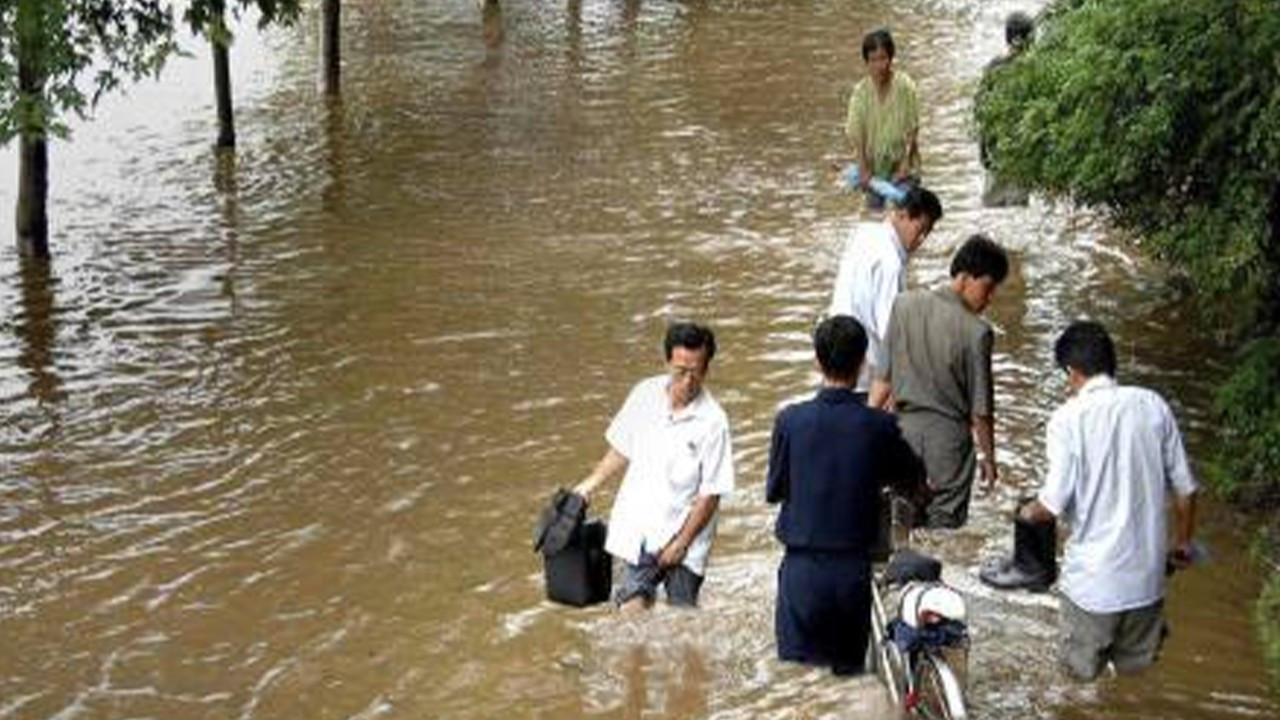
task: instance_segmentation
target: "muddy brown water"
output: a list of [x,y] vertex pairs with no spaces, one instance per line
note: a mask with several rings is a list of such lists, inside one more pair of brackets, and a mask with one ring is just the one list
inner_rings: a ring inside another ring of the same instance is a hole
[[[947,577],[970,596],[974,643],[968,673],[976,718],[1276,718],[1250,618],[1260,572],[1246,560],[1247,529],[1228,509],[1209,503],[1202,520],[1213,562],[1173,579],[1169,602],[1174,631],[1160,666],[1138,677],[1068,685],[1053,667],[1054,603],[1046,596],[992,594],[975,581],[981,558],[1006,550],[1011,534],[1001,514],[1042,470],[1041,427],[1064,391],[1049,362],[1054,332],[1080,315],[1107,321],[1120,341],[1124,377],[1161,389],[1175,405],[1194,454],[1212,443],[1207,394],[1228,360],[1155,268],[1092,214],[1036,200],[1024,210],[985,210],[968,113],[974,81],[1001,43],[1001,18],[1017,4],[953,0],[896,3],[586,0],[512,2],[485,11],[469,0],[347,0],[343,101],[317,95],[316,20],[264,36],[243,25],[233,56],[241,143],[234,159],[215,158],[209,70],[203,50],[104,106],[52,152],[55,263],[43,269],[18,262],[9,222],[0,229],[0,718],[742,718],[893,717],[873,680],[842,681],[773,659],[771,613],[778,551],[761,491],[769,430],[776,408],[813,390],[807,334],[827,303],[840,244],[860,207],[834,186],[827,164],[847,156],[839,134],[845,93],[862,71],[857,44],[867,28],[886,23],[897,33],[900,67],[916,76],[925,99],[924,174],[948,213],[913,264],[911,285],[937,284],[953,247],[979,229],[1013,249],[1016,271],[988,314],[997,327],[998,446],[1006,487],[977,501],[969,529],[920,540],[947,560]],[[637,621],[545,603],[529,526],[553,488],[579,480],[604,450],[602,431],[632,382],[660,367],[659,333],[672,316],[697,316],[717,328],[722,349],[708,381],[732,419],[740,490],[725,503],[701,611],[659,610]],[[0,208],[13,207],[13,152],[7,150]]]

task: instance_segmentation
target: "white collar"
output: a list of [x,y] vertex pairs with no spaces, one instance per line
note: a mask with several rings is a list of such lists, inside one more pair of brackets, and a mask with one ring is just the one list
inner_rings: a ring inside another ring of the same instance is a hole
[[887,226],[893,239],[893,246],[901,261],[905,264],[908,258],[908,254],[903,242],[892,222],[891,218],[887,217],[883,221]]
[[705,400],[708,396],[709,392],[705,385],[701,387],[697,396],[689,403],[679,409],[672,409],[670,402],[669,388],[671,380],[669,376],[663,386],[663,398],[668,418],[674,422],[692,419],[699,416],[706,407]]
[[1104,373],[1100,373],[1089,378],[1086,381],[1079,389],[1079,394],[1116,387],[1117,383],[1113,377]]

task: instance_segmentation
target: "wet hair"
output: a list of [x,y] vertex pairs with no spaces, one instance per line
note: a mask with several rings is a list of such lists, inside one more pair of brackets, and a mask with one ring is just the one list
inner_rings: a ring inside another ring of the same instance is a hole
[[908,190],[903,200],[898,206],[905,211],[908,217],[914,219],[924,215],[928,216],[935,225],[943,216],[942,206],[938,197],[931,191],[923,187],[913,185]]
[[1113,342],[1106,330],[1101,324],[1093,321],[1076,321],[1067,327],[1056,340],[1054,346],[1054,360],[1057,366],[1064,371],[1073,368],[1088,377],[1103,374],[1114,377],[1116,366],[1116,356]]
[[953,256],[950,268],[950,276],[954,278],[964,272],[974,278],[989,277],[998,285],[1007,277],[1009,266],[1007,253],[1002,247],[981,233],[970,236]]
[[674,322],[667,329],[664,341],[664,353],[666,361],[670,361],[675,347],[682,347],[692,350],[706,349],[705,364],[709,364],[716,351],[716,342],[713,332],[707,327],[691,322]]
[[823,320],[813,332],[813,343],[816,356],[823,373],[829,378],[847,380],[855,377],[863,361],[868,343],[866,332],[860,323],[850,315],[836,315]]
[[1008,15],[1005,22],[1005,37],[1007,45],[1026,45],[1031,42],[1034,31],[1034,22],[1030,16],[1020,11],[1015,11]]
[[861,52],[865,63],[873,51],[880,49],[884,50],[891,60],[895,55],[895,44],[890,31],[886,28],[878,28],[866,34],[863,38]]

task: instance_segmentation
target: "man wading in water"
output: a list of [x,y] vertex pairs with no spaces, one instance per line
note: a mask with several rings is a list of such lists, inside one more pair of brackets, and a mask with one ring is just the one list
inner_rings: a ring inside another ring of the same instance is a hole
[[668,328],[663,346],[668,372],[641,381],[634,387],[606,432],[609,450],[575,492],[587,498],[610,477],[624,474],[610,517],[605,550],[625,562],[625,573],[614,599],[625,611],[646,608],[654,603],[659,585],[665,587],[668,603],[695,607],[704,577],[720,496],[734,490],[734,471],[729,423],[726,414],[703,384],[716,351],[715,337],[710,329],[693,323],[675,323]]
[[[1071,528],[1060,583],[1061,662],[1070,675],[1083,680],[1094,679],[1109,662],[1119,672],[1137,671],[1154,663],[1166,632],[1163,610],[1166,569],[1185,567],[1192,561],[1197,486],[1191,474],[1176,420],[1166,402],[1154,391],[1115,383],[1115,348],[1106,330],[1096,322],[1075,322],[1060,335],[1054,346],[1054,361],[1065,374],[1073,396],[1053,413],[1046,429],[1047,476],[1037,498],[1023,506],[1019,514],[1030,523],[1061,517]],[[1173,541],[1168,551],[1167,500],[1173,515]]]

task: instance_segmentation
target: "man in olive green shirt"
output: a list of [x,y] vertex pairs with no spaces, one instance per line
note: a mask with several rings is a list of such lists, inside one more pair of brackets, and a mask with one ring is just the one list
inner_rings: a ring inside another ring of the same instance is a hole
[[994,450],[994,397],[991,366],[993,330],[980,316],[1009,272],[1006,251],[982,234],[967,239],[952,259],[949,285],[933,290],[915,290],[900,294],[894,302],[884,346],[889,361],[880,368],[868,403],[877,407],[895,407],[904,437],[924,462],[933,496],[926,512],[925,524],[930,527],[960,527],[966,522],[975,466],[980,467],[988,488],[997,478]]

